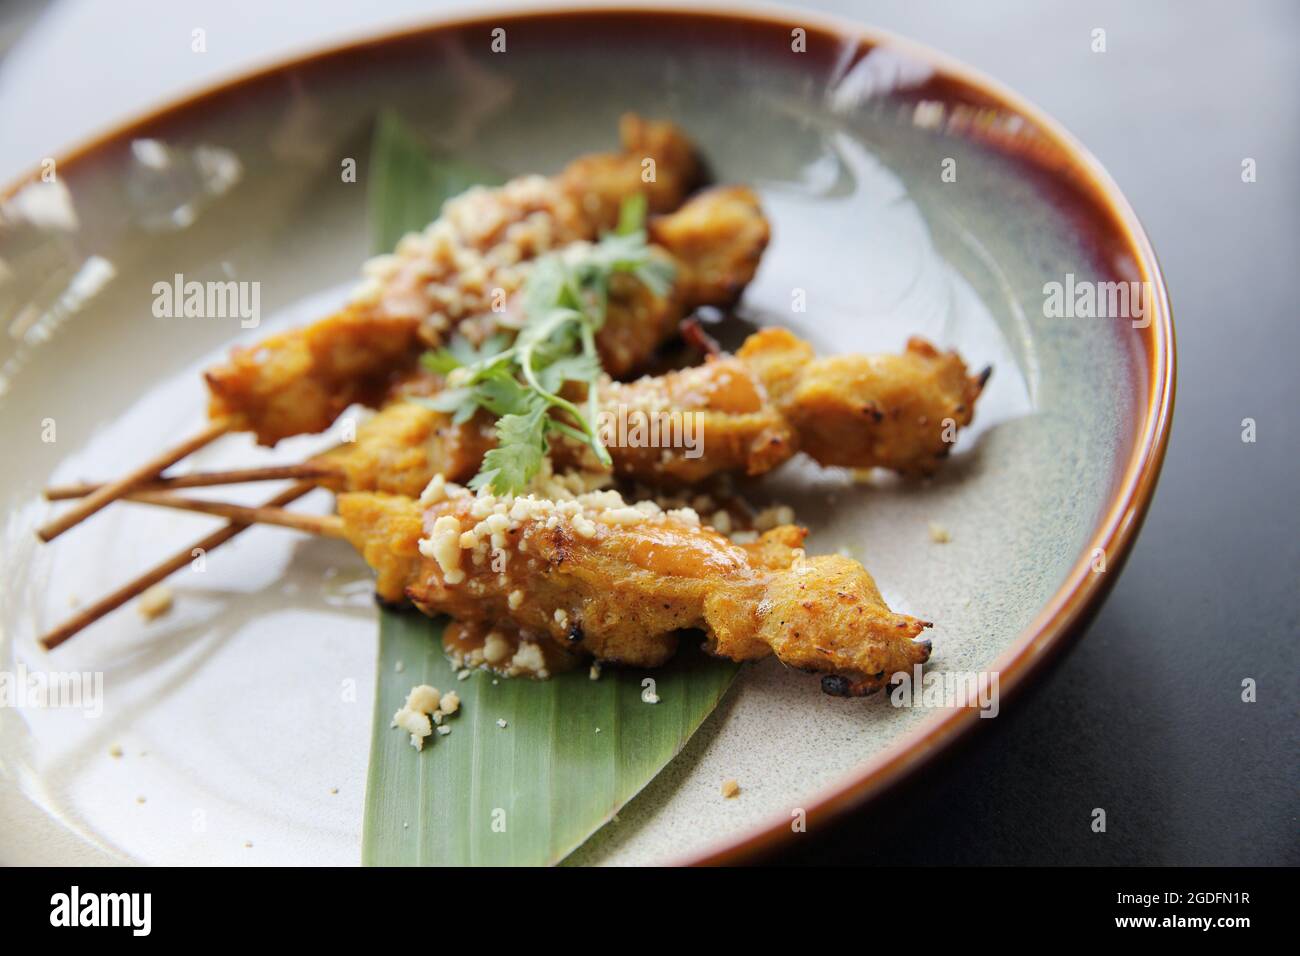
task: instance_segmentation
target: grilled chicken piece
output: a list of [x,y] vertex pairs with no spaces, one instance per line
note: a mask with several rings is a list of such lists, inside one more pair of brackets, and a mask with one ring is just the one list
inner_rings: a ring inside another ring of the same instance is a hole
[[[229,360],[207,371],[211,419],[230,419],[238,430],[254,431],[260,444],[271,445],[290,435],[323,431],[351,401],[367,401],[382,393],[389,378],[414,364],[420,340],[437,345],[462,321],[491,311],[495,288],[509,295],[521,287],[531,259],[578,240],[592,240],[615,225],[621,200],[642,193],[652,213],[676,209],[699,176],[692,144],[674,126],[627,115],[621,121],[622,152],[581,157],[556,177],[523,176],[494,189],[477,187],[445,203],[440,217],[423,232],[404,236],[393,255],[377,257],[366,265],[367,279],[348,306],[339,313],[309,327],[277,335],[256,346],[235,349]],[[608,335],[606,345],[627,369],[646,358],[658,341],[636,327],[636,341],[625,345]],[[653,161],[656,172],[651,183],[642,179],[643,164]]]
[[770,227],[760,208],[756,195],[747,188],[731,186],[715,188],[700,194],[674,215],[651,218],[648,226],[649,242],[671,251],[681,265],[677,279],[678,291],[690,309],[703,305],[728,305],[735,301],[753,276],[770,237]]
[[770,227],[755,194],[745,187],[727,185],[696,194],[677,211],[650,219],[648,240],[671,258],[675,271],[672,293],[668,299],[658,299],[630,275],[616,273],[610,286],[611,303],[596,342],[605,372],[617,381],[644,367],[656,348],[677,334],[682,319],[700,306],[727,307],[734,303],[754,276],[770,238]]
[[270,446],[289,436],[325,431],[346,408],[355,403],[375,406],[391,389],[400,373],[411,366],[420,350],[416,324],[406,319],[380,317],[365,308],[350,306],[332,316],[302,328],[270,336],[254,347],[236,348],[228,361],[204,373],[210,390],[209,416],[213,421],[227,417],[235,423],[235,430],[255,432],[258,443]]
[[[956,352],[941,352],[923,339],[912,338],[903,354],[816,356],[811,346],[787,330],[774,328],[751,334],[735,356],[711,358],[701,366],[629,383],[605,383],[600,390],[601,405],[610,420],[626,424],[607,437],[616,474],[658,484],[696,483],[719,473],[764,475],[802,450],[822,465],[860,468],[882,467],[910,475],[930,475],[948,455],[960,429],[970,423],[988,371],[972,377]],[[557,442],[557,461],[562,465],[587,460],[589,453],[568,442]],[[641,441],[656,422],[660,443]],[[665,435],[679,446],[663,448]],[[632,429],[641,422],[642,436]]]
[[665,213],[679,207],[686,196],[701,180],[701,168],[694,146],[681,130],[669,122],[649,121],[629,112],[620,118],[621,153],[595,154],[575,159],[554,181],[561,192],[575,203],[589,230],[589,238],[615,227],[624,198],[639,193],[646,194],[648,211],[653,214]]
[[991,372],[991,366],[972,377],[957,352],[941,352],[923,338],[911,337],[903,354],[817,356],[811,346],[788,331],[774,328],[760,331],[745,341],[736,357],[762,385],[797,438],[799,449],[823,465],[859,468],[880,467],[911,475],[930,475],[949,454],[958,429],[971,424],[975,404]]
[[425,614],[446,614],[466,624],[511,624],[527,637],[549,639],[567,650],[622,664],[653,667],[673,656],[682,630],[702,629],[709,652],[741,662],[774,654],[788,666],[825,675],[822,687],[830,694],[859,696],[881,688],[893,674],[929,659],[929,640],[916,640],[928,623],[890,610],[863,566],[841,556],[806,558],[801,546],[806,532],[793,526],[776,527],[750,546],[739,546],[699,523],[693,512],[660,511],[649,502],[630,507],[614,492],[596,492],[561,501],[477,495],[457,489],[425,510],[413,499],[379,494],[344,494],[338,499],[348,538],[378,573],[378,595],[389,602],[407,597]]
[[335,492],[356,491],[377,491],[417,498],[435,474],[442,473],[454,481],[465,481],[477,471],[486,452],[496,444],[495,430],[487,421],[455,427],[447,416],[402,398],[390,403],[357,428],[355,439],[315,458],[311,463],[323,466],[333,474],[320,482]]
[[[960,357],[914,338],[900,355],[816,357],[811,347],[786,330],[771,329],[752,334],[736,355],[711,359],[701,366],[624,384],[607,382],[600,389],[604,436],[618,476],[662,487],[696,484],[719,474],[762,475],[802,450],[822,464],[864,468],[879,466],[912,475],[930,474],[947,455],[958,429],[969,424],[987,372],[971,377]],[[449,416],[397,400],[359,429],[357,441],[324,456],[320,462],[343,471],[345,477],[333,483],[336,490],[384,491],[415,496],[436,473],[453,482],[465,482],[477,472],[483,456],[495,443],[494,420],[485,412],[458,426]],[[558,469],[596,470],[599,466],[587,447],[557,438],[551,448]],[[439,386],[427,377],[404,386],[417,392]]]

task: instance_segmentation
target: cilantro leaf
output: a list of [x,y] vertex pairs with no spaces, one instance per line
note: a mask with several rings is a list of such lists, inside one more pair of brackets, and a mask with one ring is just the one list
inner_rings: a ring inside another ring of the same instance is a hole
[[423,353],[420,358],[420,363],[425,369],[438,374],[446,375],[458,368],[463,367],[463,363],[447,346],[436,350]]
[[570,381],[594,384],[601,374],[601,367],[596,357],[582,353],[559,358],[545,366],[539,371],[538,376],[547,392],[559,392],[565,383]]
[[434,411],[449,413],[457,411],[465,402],[474,400],[475,396],[473,390],[468,388],[454,388],[448,389],[431,396],[408,395],[408,400]]
[[467,368],[486,364],[507,350],[509,343],[509,337],[499,333],[490,337],[477,349],[462,335],[453,335],[446,346],[424,353],[419,360],[423,367],[436,373],[446,375],[458,368]]
[[[424,368],[450,377],[456,385],[435,398],[419,400],[427,407],[454,415],[453,422],[465,422],[481,408],[497,416],[497,447],[488,452],[471,488],[488,487],[498,493],[522,493],[540,469],[548,450],[547,435],[553,432],[590,445],[600,462],[611,463],[595,424],[598,411],[596,387],[601,371],[594,338],[605,320],[611,280],[617,272],[632,275],[658,297],[669,293],[674,273],[671,261],[650,248],[645,230],[646,200],[640,194],[623,202],[616,230],[593,243],[546,255],[534,261],[520,294],[525,319],[512,346],[505,335],[495,335],[477,349],[458,334],[444,347],[421,356]],[[569,381],[588,385],[585,410],[560,394]]]
[[647,208],[647,196],[643,193],[637,193],[624,199],[620,205],[619,218],[614,233],[621,236],[638,232],[644,230]]
[[476,489],[487,486],[497,493],[512,494],[522,493],[540,469],[547,450],[545,437],[548,405],[538,400],[533,410],[525,414],[510,414],[500,417],[496,426],[498,445],[486,453],[481,470],[471,482],[469,487]]
[[511,375],[504,373],[485,378],[477,387],[476,397],[479,405],[498,416],[527,413],[540,396],[530,390]]

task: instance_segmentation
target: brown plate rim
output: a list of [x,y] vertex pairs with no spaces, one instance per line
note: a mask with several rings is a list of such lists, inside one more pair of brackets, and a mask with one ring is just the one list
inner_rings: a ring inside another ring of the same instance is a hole
[[[1046,112],[987,75],[929,47],[893,33],[824,14],[766,5],[754,10],[648,3],[567,5],[551,9],[501,7],[460,16],[438,17],[380,31],[356,40],[321,45],[299,55],[279,58],[209,83],[97,133],[53,159],[63,169],[133,135],[139,129],[200,106],[203,101],[286,70],[373,47],[478,24],[498,26],[504,17],[516,21],[585,17],[627,17],[689,18],[786,27],[812,27],[864,48],[887,45],[929,64],[937,76],[960,82],[1033,123],[1071,163],[1071,170],[1118,226],[1141,276],[1154,292],[1153,321],[1142,331],[1148,390],[1139,429],[1106,513],[1097,523],[1080,557],[1043,609],[989,668],[999,673],[1001,697],[1007,701],[1077,638],[1118,575],[1149,507],[1169,440],[1176,387],[1176,343],[1168,294],[1156,254],[1134,210],[1104,167],[1076,138]],[[808,827],[823,827],[834,818],[874,800],[933,761],[982,723],[976,710],[964,707],[932,718],[820,794],[806,808]],[[786,821],[777,819],[675,863],[714,865],[740,863],[774,849],[795,835]],[[0,193],[5,200],[39,177],[39,168],[11,182]],[[1107,557],[1107,571],[1094,574],[1089,557],[1100,547]]]

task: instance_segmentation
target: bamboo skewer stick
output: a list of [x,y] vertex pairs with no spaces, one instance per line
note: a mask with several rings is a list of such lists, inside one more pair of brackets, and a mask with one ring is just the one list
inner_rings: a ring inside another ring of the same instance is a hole
[[183,497],[166,492],[152,491],[142,491],[128,494],[125,499],[135,502],[226,517],[242,524],[270,524],[321,536],[344,537],[344,521],[337,516],[300,514],[274,506],[245,506],[231,503]]
[[48,542],[87,518],[140,484],[156,479],[160,473],[176,462],[210,443],[231,429],[231,423],[225,420],[219,420],[209,424],[203,431],[172,448],[159,454],[123,477],[105,484],[79,501],[75,506],[58,518],[38,529],[37,534],[43,541]]
[[[40,645],[47,651],[58,646],[91,624],[110,613],[191,562],[196,549],[209,552],[240,534],[249,527],[249,523],[233,521],[223,528],[205,537],[177,553],[137,578],[84,609],[64,623],[39,638]],[[269,509],[281,508],[318,487],[313,483],[301,481],[268,500],[265,507]]]
[[[137,491],[156,491],[288,479],[306,480],[327,478],[339,474],[336,470],[322,464],[301,463],[281,466],[267,466],[219,471],[202,472],[170,477],[163,477],[136,486]],[[45,498],[52,501],[82,498],[100,489],[105,484],[91,482],[49,487],[43,491]]]

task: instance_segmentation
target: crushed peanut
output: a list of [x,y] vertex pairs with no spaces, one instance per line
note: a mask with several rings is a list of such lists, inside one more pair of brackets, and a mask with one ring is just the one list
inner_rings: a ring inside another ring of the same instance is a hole
[[422,751],[425,739],[433,733],[433,723],[440,724],[444,715],[454,713],[459,707],[459,697],[453,693],[445,696],[454,700],[449,711],[441,709],[445,699],[436,688],[426,684],[413,687],[409,693],[403,706],[394,715],[391,726],[405,730],[410,736],[411,746]]
[[[420,539],[419,552],[439,565],[445,585],[452,586],[465,581],[460,551],[469,551],[474,565],[482,565],[491,553],[499,558],[508,558],[508,535],[517,532],[526,520],[554,527],[566,520],[578,535],[592,540],[602,534],[602,529],[631,524],[661,524],[675,521],[695,527],[702,526],[698,512],[688,506],[666,510],[653,501],[642,501],[630,506],[616,490],[588,490],[588,479],[580,475],[554,476],[545,469],[533,486],[539,491],[523,496],[490,494],[485,487],[474,494],[459,486],[447,484],[441,489],[448,499],[461,497],[472,500],[468,512],[473,525],[465,527],[455,515],[440,514],[427,537]],[[525,595],[515,590],[507,599],[512,610],[522,605]]]
[[511,657],[511,648],[510,643],[504,635],[494,631],[488,634],[485,640],[483,648],[483,656],[487,663],[491,665],[501,664]]
[[520,289],[531,267],[530,259],[584,236],[587,228],[574,201],[556,182],[538,175],[518,177],[497,188],[475,187],[444,203],[440,217],[420,232],[407,233],[398,243],[394,253],[375,256],[362,267],[364,279],[351,296],[355,304],[377,307],[390,316],[419,318],[432,330],[443,331],[467,318],[483,315],[492,320],[483,333],[490,333],[497,322],[491,310],[494,289],[508,295]]
[[430,538],[421,539],[419,546],[420,552],[437,563],[441,569],[447,584],[454,585],[464,580],[465,574],[460,568],[461,558],[461,531],[458,519],[452,515],[442,515],[436,520]]
[[724,798],[729,799],[736,797],[740,792],[740,787],[738,783],[735,779],[728,779],[721,784],[721,793]]
[[553,669],[565,670],[577,663],[577,657],[527,631],[518,632],[509,629],[493,628],[485,633],[453,624],[444,635],[444,646],[449,662],[458,672],[458,679],[467,679],[474,668],[488,669],[507,677],[526,677],[542,680],[550,679]]
[[459,486],[453,485],[449,486],[443,474],[439,473],[433,476],[420,495],[419,502],[422,507],[429,507],[444,500],[448,497],[448,487],[454,489]]
[[755,517],[753,524],[754,528],[760,532],[771,530],[779,526],[792,524],[796,521],[793,509],[787,505],[779,505],[766,508],[759,512]]
[[514,655],[506,672],[508,676],[532,675],[542,680],[548,679],[550,675],[545,656],[538,643],[530,641],[525,641],[520,643]]
[[174,601],[172,589],[162,584],[157,584],[147,589],[141,596],[137,604],[138,611],[146,621],[152,621],[166,614],[172,610]]

